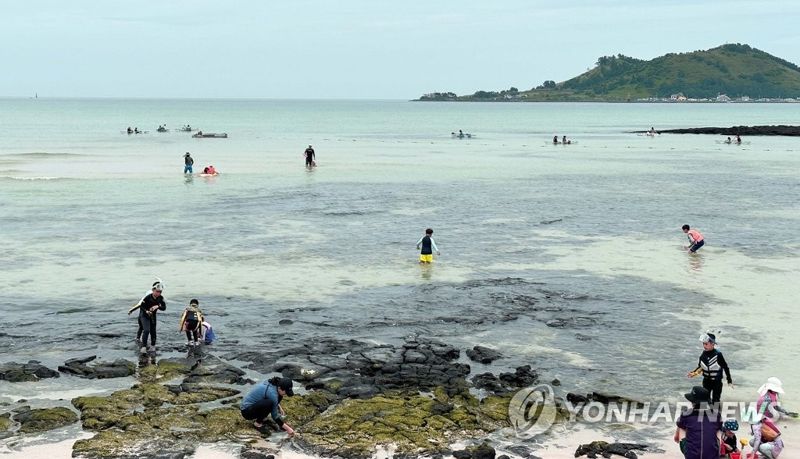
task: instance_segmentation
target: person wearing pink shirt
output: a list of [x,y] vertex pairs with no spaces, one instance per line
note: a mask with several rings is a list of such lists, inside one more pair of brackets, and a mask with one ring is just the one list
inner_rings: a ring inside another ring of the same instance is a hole
[[699,231],[695,229],[691,229],[688,224],[684,224],[682,227],[683,232],[686,233],[691,245],[686,247],[690,253],[694,253],[704,245],[704,237]]

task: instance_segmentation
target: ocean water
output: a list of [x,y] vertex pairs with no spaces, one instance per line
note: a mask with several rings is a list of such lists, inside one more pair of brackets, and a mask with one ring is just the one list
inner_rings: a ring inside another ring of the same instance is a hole
[[[198,299],[221,339],[215,349],[221,355],[333,337],[396,344],[413,335],[436,337],[465,349],[480,344],[497,348],[506,357],[488,366],[473,363],[473,372],[499,372],[529,363],[547,380],[559,378],[563,391],[616,393],[639,399],[676,400],[694,383],[685,378],[701,351],[699,334],[716,329],[738,388],[725,390],[722,398],[749,401],[765,378],[778,375],[787,389],[785,404],[800,407],[796,313],[800,264],[800,138],[748,137],[743,145],[720,145],[721,136],[680,135],[640,136],[630,131],[682,127],[798,123],[800,106],[789,104],[481,104],[391,101],[107,100],[0,99],[0,242],[0,291],[4,324],[0,332],[0,362],[38,360],[53,368],[68,358],[93,354],[133,359],[136,321],[125,313],[159,275],[166,284],[167,311],[159,316],[159,342],[164,356],[185,339],[177,331],[178,316],[191,297]],[[64,378],[33,384],[0,383],[0,402],[28,399],[35,405],[57,404],[78,394],[108,392],[131,381],[91,382]],[[414,244],[429,226],[442,253],[432,266],[418,266]],[[685,254],[684,222],[704,233],[708,244],[695,256]],[[154,132],[160,123],[175,129],[187,123],[206,132],[228,132],[228,139],[195,139],[183,131]],[[195,159],[195,172],[212,163],[222,173],[217,177],[183,176],[183,154],[188,150]],[[313,143],[319,167],[306,171],[301,152]],[[573,146],[550,145],[554,134],[578,141]],[[470,140],[450,137],[459,128],[474,135]],[[150,131],[138,136],[123,133],[128,126]]]

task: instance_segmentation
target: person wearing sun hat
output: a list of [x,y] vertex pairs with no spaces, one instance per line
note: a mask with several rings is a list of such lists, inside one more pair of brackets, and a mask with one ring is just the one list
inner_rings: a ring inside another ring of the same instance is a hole
[[674,436],[674,441],[679,444],[680,449],[686,459],[718,459],[720,454],[720,439],[719,435],[722,427],[718,412],[708,408],[711,400],[710,392],[702,386],[694,386],[690,392],[683,396],[692,403],[692,410],[684,412],[679,418]]
[[715,334],[708,332],[700,336],[700,340],[703,344],[703,352],[699,358],[697,367],[686,375],[690,378],[702,374],[703,378],[702,384],[711,394],[711,399],[712,403],[719,403],[721,398],[722,386],[722,377],[724,372],[729,385],[733,386],[730,370],[726,361],[722,354],[716,347],[717,339]]
[[779,395],[785,394],[781,380],[776,377],[771,377],[756,391],[759,395],[757,402],[757,412],[765,417],[776,419],[780,416],[778,413],[792,417],[798,417],[797,413],[786,411],[780,404]]

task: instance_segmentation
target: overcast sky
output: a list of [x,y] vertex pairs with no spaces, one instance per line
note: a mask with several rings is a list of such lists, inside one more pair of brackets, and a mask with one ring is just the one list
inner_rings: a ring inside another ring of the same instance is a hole
[[599,56],[619,53],[647,60],[667,53],[706,49],[726,43],[744,43],[800,65],[800,1],[740,0],[504,0],[467,2],[451,0],[284,0],[175,1],[61,0],[0,0],[0,96],[123,97],[349,98],[410,99],[431,91],[453,91],[460,94],[517,87],[526,90],[548,79],[563,81],[592,67]]

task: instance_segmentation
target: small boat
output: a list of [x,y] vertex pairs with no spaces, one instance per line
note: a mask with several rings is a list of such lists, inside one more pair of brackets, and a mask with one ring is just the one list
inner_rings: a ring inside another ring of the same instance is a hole
[[169,130],[165,128],[159,128],[158,127],[157,132],[162,133],[168,132]]
[[199,131],[191,136],[194,138],[225,138],[229,137],[227,133],[204,133],[201,131]]
[[461,139],[466,138],[472,138],[473,136],[472,134],[468,133],[456,133],[452,132],[451,135],[453,138],[457,138]]

